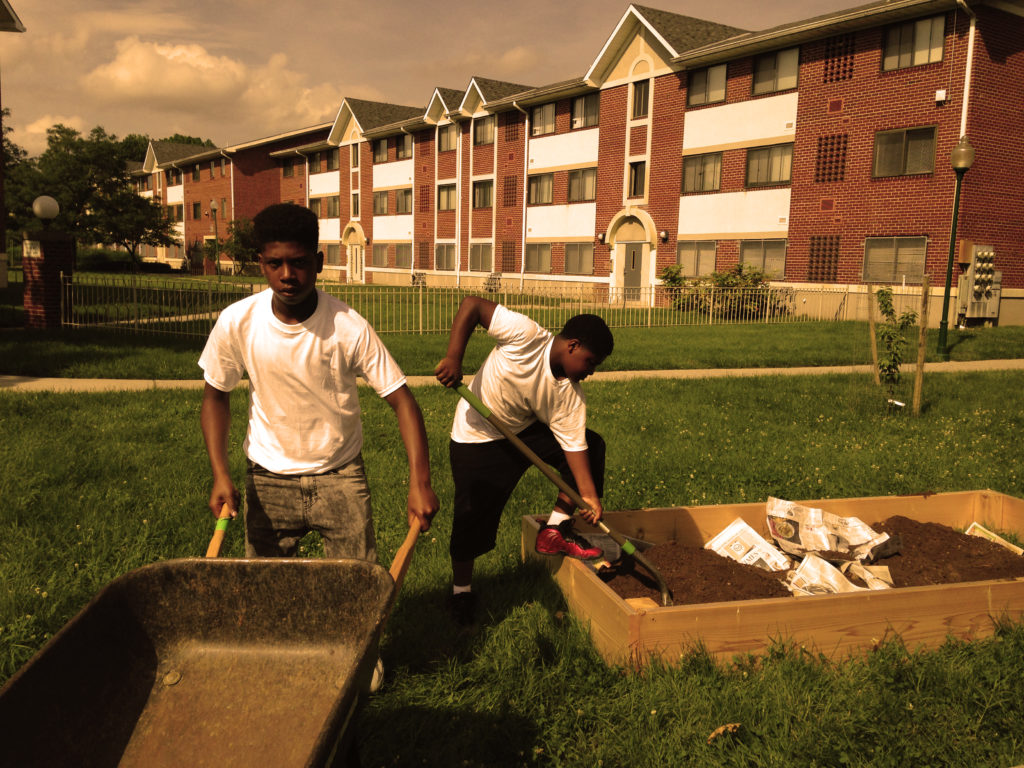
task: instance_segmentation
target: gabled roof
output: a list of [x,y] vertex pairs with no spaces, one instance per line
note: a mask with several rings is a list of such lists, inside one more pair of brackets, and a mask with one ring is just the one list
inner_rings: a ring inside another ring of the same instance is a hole
[[713,22],[638,5],[631,4],[627,9],[584,77],[591,84],[600,84],[619,59],[623,52],[642,30],[646,30],[649,36],[661,49],[666,60],[671,60],[688,50],[743,34],[744,30]]
[[416,122],[422,120],[425,108],[399,105],[345,97],[339,109],[338,114],[330,131],[327,141],[333,145],[339,145],[348,131],[349,125],[354,121],[356,128],[361,135],[383,126],[402,123],[406,121]]
[[207,151],[209,148],[200,145],[157,140],[151,140],[143,164],[143,168],[148,174],[167,164]]
[[464,91],[440,87],[436,87],[424,114],[424,120],[434,123],[453,112],[457,111],[465,95]]
[[25,27],[13,9],[8,0],[0,0],[0,31],[13,32],[25,32]]
[[514,95],[534,90],[533,86],[518,84],[474,76],[471,80],[463,98],[459,105],[459,111],[466,115],[470,115],[476,112],[481,106],[485,107],[494,102],[502,100]]
[[145,172],[143,162],[139,161],[130,160],[125,162],[125,167],[130,176],[138,176],[147,175],[146,170]]

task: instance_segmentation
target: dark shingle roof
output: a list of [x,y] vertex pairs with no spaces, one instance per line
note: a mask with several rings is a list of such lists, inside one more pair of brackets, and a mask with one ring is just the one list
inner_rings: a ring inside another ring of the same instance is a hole
[[349,98],[345,99],[363,132],[377,127],[420,117],[424,114],[424,107],[411,107]]
[[486,104],[522,92],[533,90],[533,86],[524,85],[478,77],[474,77],[473,81],[479,89]]
[[462,101],[465,95],[465,91],[440,87],[435,88],[446,108],[450,111],[458,108]]
[[191,144],[156,140],[151,142],[155,158],[157,165],[178,160],[208,151],[211,148],[197,144]]
[[745,33],[745,30],[696,18],[686,16],[634,4],[636,11],[641,14],[674,49],[677,54],[695,48]]

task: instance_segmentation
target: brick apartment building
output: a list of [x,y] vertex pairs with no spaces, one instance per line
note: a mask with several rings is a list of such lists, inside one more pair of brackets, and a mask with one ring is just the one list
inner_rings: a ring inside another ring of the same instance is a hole
[[473,77],[464,91],[437,87],[423,108],[345,99],[334,123],[180,158],[154,141],[143,169],[166,188],[165,206],[182,221],[184,243],[213,236],[208,201],[218,201],[220,221],[251,215],[268,202],[292,200],[319,212],[327,278],[351,282],[408,285],[412,278],[431,284],[588,285],[625,298],[646,296],[665,266],[678,263],[694,277],[744,262],[770,271],[780,285],[918,284],[928,274],[934,295],[941,296],[949,251],[955,177],[950,153],[964,135],[976,151],[975,163],[962,179],[953,282],[989,252],[1001,279],[1001,322],[1024,322],[1024,155],[1015,145],[1024,134],[1024,0],[888,0],[755,32],[630,4],[586,73],[572,80],[536,87]]

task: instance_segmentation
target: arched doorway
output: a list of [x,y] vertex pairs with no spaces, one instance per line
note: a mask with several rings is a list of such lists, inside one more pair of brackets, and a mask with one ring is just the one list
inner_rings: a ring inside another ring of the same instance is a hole
[[361,225],[357,222],[352,222],[346,227],[342,237],[342,242],[346,250],[347,282],[362,284],[365,280],[365,250],[366,238]]
[[615,215],[609,225],[606,239],[612,250],[612,265],[610,293],[623,301],[638,302],[650,297],[653,278],[653,260],[656,254],[656,231],[653,220],[645,210],[638,208],[628,208]]

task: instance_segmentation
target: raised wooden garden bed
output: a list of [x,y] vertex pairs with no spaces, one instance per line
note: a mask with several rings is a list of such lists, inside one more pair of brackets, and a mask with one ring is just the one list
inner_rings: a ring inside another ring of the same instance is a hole
[[[577,560],[540,557],[533,552],[539,522],[531,516],[522,518],[523,557],[540,560],[550,568],[573,614],[589,625],[594,644],[609,663],[643,665],[654,655],[670,661],[701,643],[718,658],[729,659],[736,654],[763,653],[777,641],[790,641],[813,652],[836,658],[873,647],[883,640],[899,637],[908,648],[939,646],[946,638],[975,639],[991,635],[999,618],[1024,618],[1024,578],[971,582],[841,594],[747,600],[664,607],[647,598],[623,599],[596,575],[593,567]],[[898,514],[923,523],[936,523],[962,530],[975,521],[991,530],[1024,535],[1024,500],[990,490],[925,495],[796,501],[843,516],[856,516],[871,526]],[[657,544],[673,541],[688,545],[702,545],[739,516],[768,539],[764,502],[745,504],[667,508],[606,512],[606,524],[623,534]],[[576,524],[585,535],[590,529],[579,519]]]

